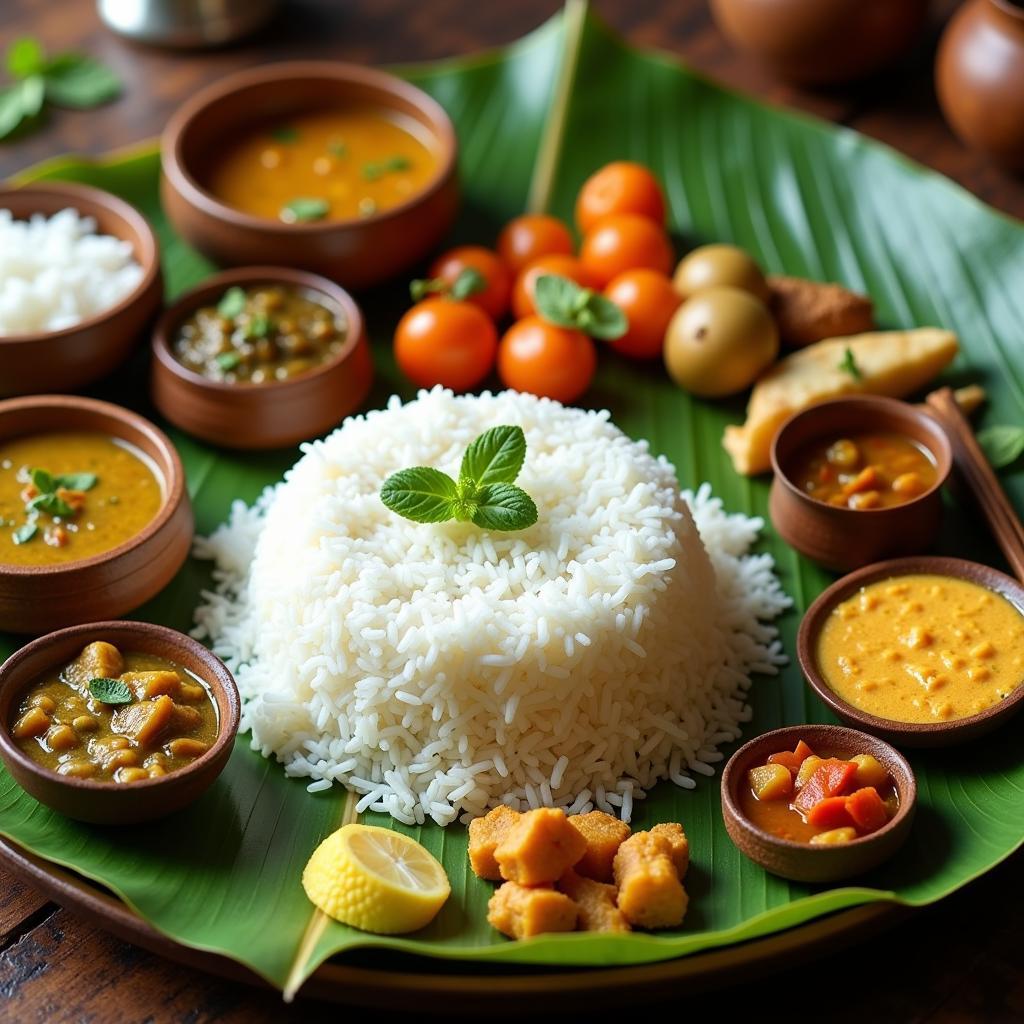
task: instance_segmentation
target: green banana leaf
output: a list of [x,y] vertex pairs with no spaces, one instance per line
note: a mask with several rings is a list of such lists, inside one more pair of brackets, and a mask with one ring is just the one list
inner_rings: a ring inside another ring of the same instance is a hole
[[[980,381],[990,393],[987,423],[1024,422],[1024,227],[993,212],[952,183],[853,133],[761,105],[715,86],[665,56],[631,50],[576,4],[528,37],[491,55],[400,70],[444,104],[459,130],[465,201],[456,239],[489,241],[502,221],[530,206],[570,217],[574,192],[589,173],[609,159],[627,157],[648,163],[664,182],[680,249],[704,240],[731,240],[749,249],[770,270],[844,282],[873,296],[885,326],[946,325],[959,331],[964,350],[946,379]],[[701,779],[692,793],[662,784],[636,809],[636,826],[667,819],[684,821],[693,849],[690,914],[680,931],[626,936],[571,935],[508,943],[488,927],[484,911],[492,886],[469,873],[462,827],[406,829],[443,860],[454,894],[432,926],[410,937],[385,939],[357,932],[315,914],[298,884],[303,864],[319,840],[342,822],[348,803],[339,791],[312,795],[239,741],[221,781],[193,807],[145,828],[107,829],[70,822],[37,804],[0,773],[0,833],[43,857],[106,885],[163,933],[183,944],[227,954],[292,993],[324,958],[358,947],[494,962],[552,965],[609,965],[662,960],[773,933],[851,905],[886,900],[917,906],[938,900],[1007,857],[1024,839],[1024,778],[1018,721],[978,746],[913,754],[921,805],[911,840],[898,857],[850,886],[831,889],[790,883],[767,874],[737,853],[722,826],[717,779]],[[730,510],[765,515],[767,482],[737,477],[720,447],[722,428],[741,417],[741,404],[696,402],[670,385],[660,367],[638,366],[606,353],[588,403],[610,408],[616,423],[672,460],[685,487],[708,480]],[[152,147],[98,162],[67,157],[36,170],[34,177],[79,179],[121,194],[148,214],[160,233],[170,295],[202,279],[212,267],[173,235],[158,205],[158,157]],[[234,498],[252,499],[294,461],[297,451],[253,456],[219,451],[171,430],[185,463],[200,532],[222,522]],[[791,664],[779,677],[756,680],[748,736],[785,723],[831,720]],[[394,372],[388,341],[406,300],[401,283],[365,295],[379,378],[371,403],[412,391]],[[780,623],[790,653],[800,614],[830,578],[779,542],[767,527],[764,542],[796,607]],[[185,630],[209,569],[190,561],[164,593],[137,614]],[[979,522],[951,500],[941,550],[981,560],[999,561]],[[144,354],[96,392],[146,411]],[[1024,474],[1004,480],[1018,509],[1024,506]],[[16,638],[0,636],[0,655],[16,648]],[[362,820],[392,826],[378,814]]]

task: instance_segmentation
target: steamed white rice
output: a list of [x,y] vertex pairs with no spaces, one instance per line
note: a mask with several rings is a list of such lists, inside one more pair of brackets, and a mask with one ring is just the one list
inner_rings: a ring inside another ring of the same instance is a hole
[[[313,792],[341,782],[362,795],[357,808],[383,811],[406,823],[467,821],[501,802],[520,809],[552,804],[576,812],[597,808],[629,818],[634,800],[662,778],[692,789],[695,775],[712,775],[719,745],[735,739],[751,713],[745,699],[752,672],[773,673],[784,659],[771,621],[787,604],[767,555],[747,555],[762,522],[724,512],[707,487],[680,494],[672,465],[616,429],[606,412],[588,412],[513,392],[460,397],[438,388],[405,405],[393,398],[386,410],[351,419],[325,440],[307,445],[299,462],[251,508],[236,501],[228,524],[197,546],[199,554],[216,560],[216,593],[205,593],[196,630],[235,671],[254,748],[283,762],[287,774],[310,779]],[[540,520],[526,531],[492,534],[465,523],[415,524],[387,510],[379,498],[380,483],[395,470],[421,464],[457,474],[463,449],[484,429],[503,423],[521,425],[529,448],[518,483],[535,498]]]
[[10,210],[0,208],[0,335],[56,331],[72,326],[113,306],[132,292],[142,280],[143,270],[134,259],[131,243],[112,236],[97,234],[97,222],[69,207],[47,218],[39,213],[26,221],[15,220]]

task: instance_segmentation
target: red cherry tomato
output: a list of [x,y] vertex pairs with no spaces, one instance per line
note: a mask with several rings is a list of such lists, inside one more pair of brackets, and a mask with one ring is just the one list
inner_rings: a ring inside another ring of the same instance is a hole
[[604,218],[595,224],[584,238],[580,253],[580,260],[598,286],[603,288],[615,277],[625,271],[643,267],[668,275],[672,269],[674,258],[672,246],[663,228],[646,218],[633,214],[619,214]]
[[645,359],[658,357],[662,354],[665,336],[670,320],[683,299],[674,289],[670,278],[653,270],[640,268],[624,272],[613,279],[603,293],[625,313],[629,325],[626,334],[608,343],[615,349],[632,358]]
[[526,214],[509,221],[499,235],[497,246],[499,256],[514,274],[539,257],[555,253],[570,255],[574,252],[574,242],[568,227],[561,220],[545,214]]
[[469,269],[477,271],[487,283],[485,288],[468,296],[465,300],[478,306],[493,319],[500,319],[508,309],[512,286],[512,274],[494,251],[484,247],[469,245],[455,248],[439,256],[430,267],[429,277],[453,285],[463,271]]
[[573,256],[562,254],[549,254],[532,261],[521,271],[516,279],[512,296],[512,309],[516,318],[520,319],[538,313],[534,301],[534,287],[537,278],[545,274],[557,275],[574,281],[584,287],[592,287],[591,277],[580,261]]
[[418,386],[427,388],[439,384],[457,391],[469,390],[481,382],[493,368],[497,347],[497,331],[492,320],[477,306],[468,302],[437,297],[427,299],[413,306],[400,320],[394,336],[394,354],[400,370]]
[[512,325],[501,339],[498,355],[498,371],[504,384],[513,389],[570,403],[582,396],[590,385],[596,368],[596,352],[592,340],[580,331],[554,325],[537,316],[529,316]]
[[600,219],[613,214],[628,213],[642,216],[662,226],[665,220],[665,203],[661,187],[657,179],[649,169],[637,163],[625,161],[615,161],[597,171],[584,183],[578,195],[575,208],[575,218],[578,229],[583,233],[588,232]]

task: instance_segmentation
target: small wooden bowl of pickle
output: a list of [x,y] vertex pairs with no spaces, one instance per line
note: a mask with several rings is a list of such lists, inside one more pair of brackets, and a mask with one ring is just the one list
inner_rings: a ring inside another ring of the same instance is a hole
[[230,270],[212,277],[171,304],[158,323],[153,336],[152,395],[155,405],[170,422],[199,438],[224,447],[253,450],[281,448],[323,435],[361,405],[372,383],[373,369],[362,314],[352,297],[338,285],[316,274],[284,268],[253,267]]
[[212,785],[227,763],[239,725],[240,699],[231,673],[218,658],[195,640],[174,630],[144,622],[110,621],[73,626],[39,638],[15,653],[0,668],[0,757],[17,783],[38,801],[71,818],[98,824],[129,824],[163,817],[193,801]]

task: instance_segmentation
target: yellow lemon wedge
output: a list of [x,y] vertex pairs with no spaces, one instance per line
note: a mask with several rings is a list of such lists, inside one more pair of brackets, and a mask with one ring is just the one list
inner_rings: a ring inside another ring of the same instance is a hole
[[425,926],[434,918],[450,895],[450,885],[443,867],[421,844],[403,834],[383,828],[349,823],[324,839],[311,856],[303,873],[302,882],[309,899],[328,916],[359,929],[380,934],[395,934],[415,931]]

